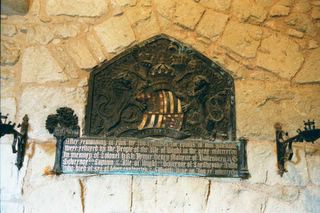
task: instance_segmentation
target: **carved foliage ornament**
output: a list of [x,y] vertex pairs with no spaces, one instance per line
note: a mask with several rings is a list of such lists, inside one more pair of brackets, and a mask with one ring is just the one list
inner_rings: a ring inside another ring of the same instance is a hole
[[235,140],[235,106],[233,78],[216,64],[198,52],[176,40],[164,35],[160,35],[152,38],[128,50],[111,61],[97,68],[91,73],[86,118],[86,135],[94,136],[159,137],[163,136],[181,139],[190,137],[194,138],[230,140]]

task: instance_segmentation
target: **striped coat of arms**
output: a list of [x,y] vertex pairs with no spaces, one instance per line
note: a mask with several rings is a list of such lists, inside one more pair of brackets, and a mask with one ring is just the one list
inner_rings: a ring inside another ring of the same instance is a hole
[[142,94],[137,97],[137,99],[142,100],[148,105],[147,110],[144,112],[142,120],[138,127],[139,130],[151,128],[169,128],[177,130],[181,130],[183,119],[183,114],[182,109],[181,100],[175,96],[175,94],[170,91],[166,90],[160,90],[155,92],[147,94]]

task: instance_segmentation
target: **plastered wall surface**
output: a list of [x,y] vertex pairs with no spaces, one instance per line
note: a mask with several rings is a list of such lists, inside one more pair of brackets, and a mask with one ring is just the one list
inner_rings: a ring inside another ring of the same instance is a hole
[[[1,15],[1,112],[9,115],[10,120],[20,123],[24,114],[28,114],[30,124],[28,146],[23,168],[18,172],[15,165],[15,156],[11,152],[11,139],[8,135],[0,139],[1,180],[1,213],[27,213],[62,212],[68,213],[125,212],[248,212],[281,213],[320,212],[320,142],[313,144],[294,144],[295,158],[287,164],[289,172],[281,178],[277,173],[274,127],[275,122],[281,122],[285,130],[294,136],[296,128],[301,128],[305,119],[314,119],[320,126],[320,1],[315,0],[145,0],[32,0],[28,12],[25,16]],[[166,34],[194,48],[217,63],[233,76],[235,81],[236,103],[237,137],[244,136],[248,138],[248,165],[251,176],[248,180],[232,179],[161,176],[143,176],[51,175],[55,153],[55,141],[45,128],[45,118],[59,107],[66,106],[73,108],[79,117],[80,125],[83,129],[89,74],[93,67],[111,59],[129,47],[161,33]]]

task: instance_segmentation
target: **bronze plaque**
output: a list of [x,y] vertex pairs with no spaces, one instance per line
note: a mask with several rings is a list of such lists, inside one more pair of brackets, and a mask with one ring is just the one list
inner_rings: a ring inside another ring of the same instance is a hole
[[70,138],[64,141],[61,165],[62,173],[84,173],[107,174],[129,174],[152,175],[206,176],[217,177],[245,177],[248,175],[246,165],[246,159],[238,156],[246,157],[240,153],[245,152],[245,145],[246,141],[215,143],[208,141],[204,141],[186,140],[182,142],[177,140],[147,139],[142,140],[131,138],[115,139],[107,138],[103,139],[95,138]]
[[79,131],[78,120],[72,109],[64,107],[57,110],[57,114],[49,115],[46,124],[47,129],[57,137],[57,147],[54,171],[59,173],[132,174],[161,175],[188,175],[222,177],[248,177],[246,157],[246,140],[236,141],[234,84],[232,76],[216,64],[192,48],[176,40],[165,35],[159,35],[133,47],[111,60],[96,68],[91,72],[86,110],[84,138],[79,138]]
[[131,48],[100,67],[95,68],[90,77],[89,90],[89,95],[86,114],[85,135],[90,136],[143,137],[169,137],[177,139],[193,138],[229,140],[235,140],[235,103],[233,78],[219,66],[192,48],[174,39],[164,35],[159,35]]

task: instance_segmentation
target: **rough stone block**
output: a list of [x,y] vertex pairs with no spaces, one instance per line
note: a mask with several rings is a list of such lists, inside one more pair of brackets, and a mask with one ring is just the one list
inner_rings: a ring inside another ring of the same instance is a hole
[[262,41],[260,49],[257,56],[257,64],[258,66],[268,70],[277,74],[283,78],[290,79],[298,70],[301,66],[304,60],[303,55],[300,51],[299,45],[294,42],[283,36],[277,35],[272,35]]
[[294,79],[297,82],[301,83],[305,83],[320,82],[320,48],[318,48],[313,50],[312,50],[311,54],[307,57],[305,62],[302,68],[297,74]]
[[318,213],[320,210],[320,188],[319,186],[309,185],[306,189],[303,194],[303,198],[305,203],[304,205],[302,204],[301,206],[304,206],[305,210],[305,212],[310,213]]
[[195,30],[194,29],[196,25],[199,21],[203,14],[205,10],[201,5],[196,3],[192,1],[183,1],[178,3],[176,9],[174,16],[174,22],[178,24],[191,30]]
[[313,94],[319,94],[319,86],[301,87],[299,89],[292,87],[287,83],[264,82],[260,81],[239,80],[235,82],[236,84],[236,97],[237,127],[237,136],[246,136],[253,140],[257,139],[262,140],[269,140],[273,141],[275,137],[274,132],[274,124],[280,122],[284,125],[282,127],[292,135],[296,134],[296,129],[304,127],[302,121],[311,118],[318,118],[320,113],[319,107],[317,107],[320,103],[320,99]]
[[207,212],[212,212],[213,209],[216,212],[228,212],[232,213],[241,212],[260,212],[261,209],[263,209],[266,201],[266,196],[262,193],[251,190],[244,188],[237,184],[229,183],[219,183],[213,182],[211,185],[210,194],[208,199]]
[[157,211],[160,212],[204,212],[206,207],[206,201],[205,197],[207,196],[209,187],[209,181],[205,179],[201,178],[181,177],[157,177]]
[[126,11],[126,15],[131,24],[134,25],[138,24],[138,23],[143,21],[149,19],[151,15],[151,8],[140,7],[136,6],[138,7],[130,8]]
[[313,184],[320,185],[320,175],[319,177],[320,171],[320,149],[319,145],[308,144],[307,146],[306,144],[306,157],[308,168],[309,175],[310,179]]
[[280,5],[276,4],[278,5],[274,5],[271,9],[269,13],[270,15],[271,16],[287,16],[290,12],[290,8],[286,6]]
[[137,4],[137,0],[113,0],[111,1],[112,5],[121,6],[119,7],[131,6],[135,6]]
[[206,7],[216,10],[219,10],[224,11],[229,9],[231,4],[231,0],[200,0],[199,2]]
[[165,18],[170,19],[173,17],[176,7],[176,1],[170,0],[155,0],[155,2],[156,8],[158,12],[161,16]]
[[13,122],[15,121],[16,112],[16,108],[17,104],[16,103],[16,99],[12,97],[8,97],[8,98],[1,97],[0,104],[0,112],[4,114],[4,115],[9,114],[9,120]]
[[37,47],[30,47],[24,50],[22,61],[22,72],[21,81],[24,83],[31,83],[29,82],[38,83],[43,83],[53,81],[57,81],[62,82],[67,80],[67,76],[63,72],[63,71],[60,67],[47,48],[42,46]]
[[260,44],[261,39],[262,35],[262,31],[259,27],[246,24],[238,23],[233,21],[228,23],[225,31],[222,37],[221,45],[226,48],[234,52],[243,57],[248,58],[252,58],[256,56],[257,49]]
[[133,43],[135,40],[135,36],[133,31],[126,17],[125,16],[122,16],[118,17],[112,17],[106,21],[96,26],[95,25],[95,30],[99,38],[107,50],[109,52],[114,53],[121,49],[126,47]]
[[41,25],[37,25],[29,28],[27,34],[27,41],[32,44],[40,44],[44,45],[49,43],[50,42],[54,39],[54,33],[52,29],[53,27],[51,26],[50,28],[48,25],[42,24]]
[[319,20],[320,18],[320,8],[314,7],[312,10],[311,15],[313,19]]
[[196,29],[196,32],[200,34],[200,35],[210,39],[219,35],[222,33],[225,26],[228,20],[228,15],[222,14],[224,13],[218,13],[211,10],[207,10],[204,15],[202,19],[200,21]]
[[53,176],[44,184],[36,187],[24,194],[25,208],[25,213],[42,213],[44,212],[49,213],[64,212],[73,213],[77,213],[82,212],[81,195],[81,188],[78,179],[64,176]]
[[108,9],[108,6],[107,1],[103,0],[94,0],[88,1],[76,0],[72,1],[66,0],[48,0],[46,3],[46,10],[49,15],[62,15],[77,16],[94,17],[101,16],[107,13]]
[[157,178],[152,176],[137,176],[133,177],[133,186],[132,191],[133,195],[132,200],[132,212],[137,213],[147,213],[152,209],[155,213],[157,208],[156,204],[157,204],[156,198],[157,190]]
[[97,40],[96,36],[92,33],[89,33],[86,38],[88,43],[89,47],[95,56],[98,61],[101,62],[105,61],[106,59],[106,57],[103,51],[103,47],[102,46]]
[[313,23],[312,17],[309,16],[309,15],[301,13],[291,13],[285,20],[285,21],[287,24],[287,25],[291,26],[295,29],[299,31],[304,32],[308,35],[312,36],[316,36],[317,32],[317,28],[316,27]]
[[119,176],[111,175],[109,176],[99,176],[91,177],[87,178],[84,182],[85,192],[85,211],[88,212],[103,213],[126,212],[130,212],[131,196],[132,176]]
[[44,185],[48,182],[56,180],[54,175],[51,175],[52,170],[54,165],[55,159],[56,146],[55,139],[41,143],[29,142],[27,149],[27,155],[29,159],[28,166],[28,171],[25,182],[23,188],[25,194],[27,194],[35,189],[40,186]]
[[135,34],[142,40],[148,39],[149,38],[157,34],[159,34],[160,29],[155,16],[152,16],[146,20],[139,22],[134,28]]
[[5,40],[1,40],[1,53],[0,64],[3,65],[12,65],[16,64],[19,59],[20,55],[20,49],[17,44],[13,41]]
[[69,54],[74,60],[75,62],[80,68],[85,69],[89,69],[97,65],[97,63],[93,57],[86,44],[86,41],[83,39],[74,39],[76,40],[69,41],[66,45],[66,49]]
[[83,88],[72,88],[68,87],[62,88],[61,87],[53,88],[42,86],[36,86],[34,87],[28,87],[24,89],[21,98],[19,108],[19,115],[23,116],[24,114],[28,114],[29,118],[29,123],[30,127],[29,130],[28,135],[30,139],[35,139],[44,140],[49,138],[53,138],[53,136],[49,134],[45,127],[45,123],[48,115],[56,113],[56,109],[60,107],[69,107],[75,110],[75,113],[78,115],[80,127],[82,123],[84,109],[85,105],[86,96]]
[[0,97],[2,98],[9,97],[13,97],[14,95],[15,85],[16,83],[15,74],[14,70],[9,67],[4,67],[1,67],[0,86]]
[[234,0],[233,3],[232,10],[235,16],[236,15],[242,22],[246,22],[256,24],[262,23],[266,18],[267,16],[267,11],[264,6],[260,1],[242,0]]
[[1,35],[7,36],[11,36],[10,37],[15,35],[17,32],[16,26],[11,24],[5,24],[1,23]]

